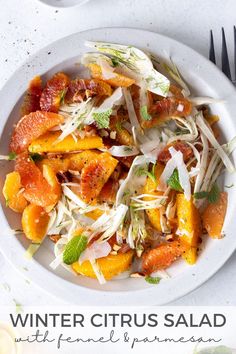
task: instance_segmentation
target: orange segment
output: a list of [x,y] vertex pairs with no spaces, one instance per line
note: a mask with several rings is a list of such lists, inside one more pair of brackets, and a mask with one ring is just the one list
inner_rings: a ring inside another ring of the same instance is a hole
[[12,172],[8,174],[7,174],[4,185],[3,190],[3,194],[5,198],[7,206],[8,206],[13,210],[16,212],[22,213],[25,208],[27,205],[27,201],[23,195],[22,191],[21,193],[22,187],[21,183],[20,174],[17,172]]
[[111,156],[110,154],[106,153],[102,153],[94,160],[90,162],[82,169],[81,176],[81,195],[84,200],[88,203],[92,202],[100,193],[105,183],[106,183],[118,164],[118,161]]
[[37,164],[42,170],[43,166],[43,165],[47,165],[51,167],[55,173],[68,171],[70,162],[69,158],[63,158],[65,157],[59,158],[59,157],[57,158],[46,158],[38,162]]
[[52,193],[56,195],[57,198],[56,199],[54,203],[55,204],[58,202],[61,196],[61,186],[57,179],[56,175],[53,169],[50,165],[44,164],[43,167],[43,176],[51,187]]
[[[97,260],[97,263],[106,280],[110,280],[111,279],[115,276],[127,270],[129,267],[132,261],[133,255],[133,251],[129,251],[129,252],[123,254],[111,255],[106,256],[108,257],[101,258]],[[80,274],[87,276],[87,277],[96,278],[96,276],[94,272],[90,262],[89,261],[85,261],[80,266],[79,262],[77,262],[72,265],[73,270]]]
[[41,110],[45,111],[58,112],[59,107],[65,95],[67,88],[69,84],[69,80],[68,76],[61,72],[54,74],[53,76],[49,81],[48,79],[46,86],[43,91],[40,100],[40,104]]
[[109,79],[104,79],[102,75],[102,70],[100,66],[100,65],[93,63],[89,64],[88,63],[88,68],[89,68],[91,72],[91,76],[94,78],[103,80],[113,86],[118,87],[128,87],[135,83],[135,80],[132,79],[121,74],[115,73],[114,72],[114,77],[113,77]]
[[192,264],[196,263],[197,255],[197,248],[199,240],[201,233],[201,222],[199,212],[193,203],[192,198],[190,201],[186,200],[184,194],[177,194],[176,201],[177,210],[178,228],[178,233],[180,236],[181,241],[185,244],[187,248],[186,252],[183,256],[187,263]]
[[58,195],[53,188],[44,177],[41,171],[29,157],[26,153],[19,155],[16,161],[15,170],[20,174],[22,187],[24,188],[23,195],[30,203],[44,207],[50,206],[55,204],[58,199]]
[[69,160],[69,166],[71,170],[81,171],[83,167],[89,163],[89,161],[91,161],[97,158],[99,154],[99,152],[91,150],[86,150],[76,154],[71,155],[70,159]]
[[142,271],[146,274],[150,274],[158,270],[166,269],[167,268],[178,258],[184,253],[185,249],[185,247],[180,241],[176,240],[169,243],[165,243],[145,253],[144,254],[142,258]]
[[47,133],[34,140],[29,147],[29,151],[33,153],[54,152],[66,152],[83,150],[101,148],[103,147],[103,143],[102,139],[98,136],[93,136],[82,138],[77,138],[76,142],[71,134],[61,141],[57,140],[61,133],[59,132],[47,132]]
[[55,113],[36,111],[25,116],[21,118],[16,127],[13,133],[10,144],[10,150],[17,153],[20,153],[27,149],[27,148],[33,140],[37,138],[43,134],[48,130],[53,127],[63,122],[64,117]]
[[[158,195],[162,195],[163,193],[156,190],[157,186],[159,182],[159,179],[164,169],[163,165],[157,163],[155,169],[155,174],[157,182],[156,184],[152,179],[148,177],[146,180],[146,183],[144,187],[143,193],[146,194],[150,194],[154,196]],[[155,229],[161,232],[162,230],[160,220],[160,212],[158,208],[154,209],[146,210],[146,213],[150,222]],[[150,197],[146,197],[143,199],[148,200],[152,200],[152,198]]]
[[94,209],[96,210],[93,210],[85,214],[86,216],[94,220],[96,220],[104,213],[103,211],[99,209]]
[[205,210],[202,217],[203,221],[203,225],[204,227],[207,231],[210,237],[215,238],[221,238],[222,236],[222,230],[226,213],[227,209],[228,198],[228,194],[225,192],[221,192],[219,200],[215,203],[209,204],[208,205]]
[[23,231],[28,239],[29,239],[34,243],[41,243],[42,240],[46,234],[49,221],[50,217],[49,216],[42,207],[36,205],[30,204],[24,210],[22,216],[22,225]]

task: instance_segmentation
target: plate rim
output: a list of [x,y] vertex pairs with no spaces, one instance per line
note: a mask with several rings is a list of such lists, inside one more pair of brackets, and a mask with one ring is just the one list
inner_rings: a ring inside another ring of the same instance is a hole
[[[229,87],[231,90],[234,87],[221,71],[212,63],[207,60],[204,56],[185,44],[174,39],[168,36],[144,29],[118,26],[116,27],[101,27],[73,33],[50,43],[46,46],[41,48],[22,63],[12,74],[2,88],[1,90],[3,93],[11,83],[15,75],[21,71],[24,66],[31,62],[44,51],[66,41],[66,39],[92,33],[94,34],[98,31],[110,31],[110,32],[119,30],[123,31],[140,32],[161,37],[176,44],[178,46],[184,47],[187,51],[191,51],[196,56],[202,59],[214,68]],[[42,268],[43,269],[42,273],[47,272],[51,281],[56,279],[54,282],[55,289],[62,286],[55,286],[55,283],[64,282],[68,286],[69,283],[72,287],[78,287],[83,296],[87,297],[86,301],[83,301],[83,305],[96,305],[98,302],[90,301],[92,296],[88,296],[88,293],[96,293],[96,295],[100,294],[106,304],[115,304],[108,298],[114,295],[119,295],[119,299],[118,304],[126,304],[130,306],[131,302],[127,302],[126,296],[139,293],[139,295],[147,293],[147,289],[132,290],[124,291],[112,291],[112,292],[93,289],[89,289],[80,285],[73,284],[68,280],[62,278],[46,269],[39,263],[35,260],[33,260],[31,266],[32,270],[23,275],[27,275],[32,281],[34,283],[48,293],[57,297],[61,297],[65,301],[69,300],[64,296],[59,296],[51,289],[45,289],[45,282],[44,278],[36,280],[33,274],[35,270]],[[236,248],[236,238],[234,246],[229,249],[226,256],[210,271],[208,271],[207,276],[196,284],[195,286],[189,285],[189,287],[186,285],[184,289],[179,291],[174,295],[169,297],[167,301],[158,301],[158,305],[163,305],[183,297],[195,290],[205,283],[215,274],[219,271],[233,254]],[[11,263],[15,269],[20,270],[14,262],[14,257],[10,258],[5,247],[1,241],[0,245],[0,249],[7,261]],[[0,222],[5,223],[7,230],[8,223],[1,206],[0,214],[0,218],[4,220]],[[7,122],[5,118],[4,124],[0,123],[0,131],[1,135],[4,127]],[[155,305],[157,304],[154,300],[150,305]],[[14,105],[11,105],[10,113]],[[236,91],[234,95],[236,99]],[[60,282],[58,282],[58,278],[60,278]],[[152,289],[151,286],[148,290]],[[87,301],[89,297],[89,303]]]

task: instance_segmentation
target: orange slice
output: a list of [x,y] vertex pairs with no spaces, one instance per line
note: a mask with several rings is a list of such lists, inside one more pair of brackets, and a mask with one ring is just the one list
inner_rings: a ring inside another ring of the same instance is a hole
[[36,205],[30,204],[24,210],[22,216],[22,227],[26,237],[32,241],[34,243],[41,243],[42,240],[46,234],[47,230],[48,223],[50,218],[49,216],[42,207]]
[[[132,261],[133,255],[133,251],[129,251],[129,252],[122,254],[121,253],[116,255],[108,255],[107,257],[101,258],[97,260],[97,263],[106,280],[110,280],[111,279],[115,276],[125,271],[129,268]],[[90,262],[89,261],[85,261],[80,266],[79,262],[73,263],[72,267],[74,271],[85,276],[93,278],[97,278],[94,272]]]
[[60,136],[60,132],[51,132],[46,133],[33,141],[29,147],[29,151],[33,153],[54,152],[66,152],[83,150],[101,148],[103,147],[103,142],[101,137],[97,136],[93,136],[82,138],[78,138],[75,140],[72,135],[65,137],[62,141],[58,141],[58,137]]
[[27,201],[23,195],[20,174],[17,172],[12,172],[8,174],[7,174],[4,185],[3,190],[3,194],[5,198],[7,206],[8,206],[13,210],[16,212],[22,213],[25,208],[27,205]]
[[91,203],[99,194],[118,164],[118,161],[111,156],[110,154],[106,153],[102,153],[94,160],[90,162],[82,169],[81,176],[81,196],[87,203]]
[[210,237],[215,238],[222,238],[222,230],[226,213],[227,209],[227,202],[228,196],[226,192],[222,192],[219,199],[216,203],[208,204],[208,205],[205,210],[202,217],[203,221],[203,225],[204,227],[207,231]]
[[142,258],[142,269],[145,274],[150,274],[158,270],[166,269],[167,268],[178,258],[183,254],[186,248],[185,247],[180,241],[177,240],[172,242],[162,244],[154,249],[151,250],[145,253],[144,254]]
[[90,63],[92,64],[88,64],[88,68],[89,68],[91,72],[91,76],[94,78],[103,80],[113,86],[118,87],[128,87],[135,83],[135,80],[121,74],[115,73],[114,72],[114,77],[108,79],[104,79],[102,73],[102,71],[101,66],[95,63]]

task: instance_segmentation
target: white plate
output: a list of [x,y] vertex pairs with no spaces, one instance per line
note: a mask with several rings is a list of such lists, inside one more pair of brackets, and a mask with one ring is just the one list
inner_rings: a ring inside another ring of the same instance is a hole
[[[226,236],[223,240],[209,240],[196,265],[192,267],[180,262],[171,268],[172,278],[163,281],[157,286],[151,286],[142,279],[131,279],[111,281],[103,286],[99,285],[97,281],[83,277],[76,277],[60,268],[54,273],[48,266],[53,258],[52,246],[49,241],[45,242],[38,252],[34,260],[28,262],[23,256],[28,243],[23,236],[17,237],[11,234],[9,223],[12,228],[19,227],[19,219],[15,213],[5,207],[5,202],[1,194],[2,207],[0,217],[1,236],[0,247],[8,260],[19,270],[24,272],[23,268],[27,267],[27,276],[40,286],[49,292],[73,304],[86,305],[151,305],[164,304],[174,300],[188,293],[198,287],[213,275],[226,261],[236,248],[236,241],[235,232],[236,226],[235,209],[236,191],[234,187],[229,190],[229,205],[224,229]],[[236,135],[235,113],[236,109],[236,94],[234,88],[224,75],[211,63],[193,50],[171,39],[158,34],[141,30],[122,28],[106,28],[81,32],[60,40],[43,49],[29,59],[10,79],[1,92],[0,131],[2,135],[0,146],[0,154],[7,154],[9,139],[13,124],[18,120],[19,101],[26,89],[30,79],[36,75],[40,74],[48,77],[58,70],[64,70],[70,74],[79,73],[80,69],[76,64],[78,57],[88,49],[84,47],[84,40],[96,40],[129,44],[145,49],[162,58],[168,53],[177,65],[186,80],[198,95],[207,95],[225,100],[225,104],[218,104],[211,108],[221,116],[220,126],[223,132],[224,139],[228,140]],[[1,190],[6,173],[12,169],[9,162],[2,162],[0,172]],[[236,183],[236,177],[225,175],[225,184]]]
[[38,0],[41,2],[49,6],[56,7],[64,8],[78,6],[82,5],[86,3],[91,0]]

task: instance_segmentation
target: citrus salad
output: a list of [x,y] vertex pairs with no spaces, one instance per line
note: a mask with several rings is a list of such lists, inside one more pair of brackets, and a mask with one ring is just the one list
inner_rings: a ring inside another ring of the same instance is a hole
[[23,101],[18,122],[13,130],[8,156],[1,156],[1,159],[14,160],[14,171],[7,174],[3,189],[6,205],[14,211],[21,214],[22,231],[31,244],[27,251],[28,256],[33,256],[47,236],[54,244],[54,257],[50,265],[53,269],[62,266],[76,274],[98,279],[101,284],[117,276],[144,277],[150,284],[157,284],[166,274],[165,270],[180,258],[192,266],[197,260],[202,236],[220,239],[227,208],[227,193],[220,190],[216,180],[225,168],[231,173],[236,169],[229,158],[235,146],[235,139],[224,145],[219,144],[218,116],[211,114],[208,105],[215,101],[208,97],[193,97],[174,63],[159,63],[161,74],[156,68],[156,60],[136,47],[100,42],[85,42],[90,49],[81,59],[80,65],[84,68],[83,77],[70,77],[64,72],[57,72],[44,83],[39,75],[31,81]]

